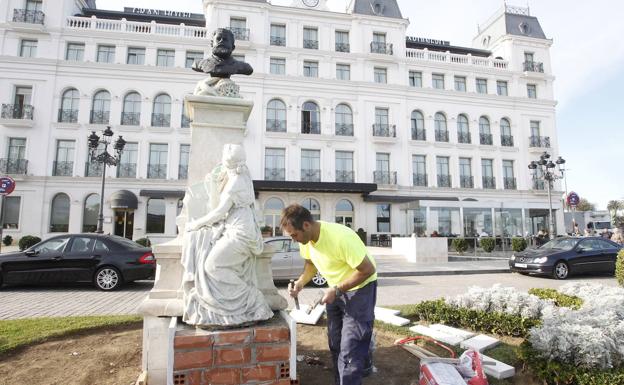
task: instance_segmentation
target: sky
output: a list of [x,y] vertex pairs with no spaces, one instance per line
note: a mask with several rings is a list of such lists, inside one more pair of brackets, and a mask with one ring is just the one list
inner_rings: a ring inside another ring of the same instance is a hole
[[[624,44],[620,43],[624,32],[621,16],[624,11],[624,2],[617,0],[572,1],[568,0],[508,0],[508,5],[529,7],[531,15],[537,17],[547,37],[554,41],[550,51],[555,81],[555,97],[558,102],[557,111],[557,127],[559,147],[559,155],[566,159],[566,181],[568,191],[573,191],[597,205],[597,209],[605,209],[609,200],[624,199],[624,179],[622,153],[624,149],[624,119],[618,116],[624,105]],[[471,46],[473,37],[477,34],[478,24],[484,22],[503,5],[503,0],[398,0],[403,16],[410,19],[407,35],[447,40],[457,46]],[[176,0],[174,9],[171,0],[96,0],[99,9],[121,10],[125,7],[138,7],[202,13],[202,0]],[[328,6],[335,11],[343,11],[347,4],[347,0],[328,0]],[[292,0],[271,0],[274,4],[289,5]]]

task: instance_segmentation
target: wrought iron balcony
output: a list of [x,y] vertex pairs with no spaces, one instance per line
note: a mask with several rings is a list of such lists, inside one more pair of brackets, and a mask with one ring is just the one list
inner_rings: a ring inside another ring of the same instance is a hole
[[335,180],[336,182],[349,183],[354,183],[354,171],[335,170],[335,175],[336,173]]
[[509,135],[501,135],[501,146],[512,147],[514,146],[514,143],[513,136]]
[[148,164],[147,177],[149,179],[166,179],[167,175],[167,165],[165,164]]
[[270,45],[277,46],[286,46],[286,37],[272,36],[270,38]]
[[483,176],[482,179],[482,187],[485,189],[496,189],[496,186],[495,177],[491,176]]
[[78,117],[78,110],[71,110],[59,109],[58,112],[58,122],[61,123],[77,123]]
[[428,178],[426,173],[413,173],[413,185],[416,186],[424,187],[428,186]]
[[397,183],[397,172],[395,171],[374,171],[374,183],[380,184],[391,185],[396,185]]
[[121,125],[133,126],[137,126],[140,125],[140,114],[139,112],[135,113],[126,112],[122,112],[121,117]]
[[514,190],[517,189],[516,178],[512,177],[505,177],[504,180],[504,188],[506,189],[510,189]]
[[350,124],[336,123],[335,126],[335,135],[340,136],[353,136],[354,134],[354,125]]
[[248,41],[249,39],[250,34],[250,30],[247,28],[230,27],[226,29],[228,29],[232,32],[236,40]]
[[542,62],[528,61],[527,61],[523,63],[524,72],[525,71],[534,72],[538,72],[543,73],[544,71],[543,64]]
[[86,162],[85,165],[85,177],[101,177],[103,172],[103,164],[98,162]]
[[189,117],[183,114],[181,118],[181,128],[189,128],[190,126],[191,121]]
[[34,106],[25,104],[2,104],[2,109],[0,115],[1,119],[17,119],[32,120],[34,112]]
[[373,136],[382,137],[396,137],[396,125],[382,124],[373,124]]
[[287,130],[286,124],[286,120],[267,119],[266,122],[266,131],[269,132],[286,132]]
[[335,51],[338,52],[350,52],[350,44],[348,43],[335,43]]
[[412,139],[413,140],[426,141],[426,130],[424,129],[418,129],[412,128],[412,133],[411,131]]
[[470,144],[471,142],[471,136],[470,132],[458,132],[457,135],[458,139],[458,143]]
[[117,177],[120,178],[136,178],[136,163],[119,163],[116,167],[117,173]]
[[3,159],[0,159],[0,174],[9,174],[22,175],[26,175],[27,173],[28,160],[24,159],[12,159],[7,158]]
[[152,113],[151,124],[152,127],[170,127],[170,119],[171,115],[169,114],[162,114]]
[[443,175],[437,175],[437,186],[440,187],[450,188],[451,186],[451,182],[452,178],[451,175],[447,174]]
[[21,9],[14,9],[12,22],[16,22],[36,24],[44,24],[45,15],[42,11]]
[[493,138],[492,134],[482,133],[480,133],[480,144],[483,145],[492,145],[493,143]]
[[374,41],[370,43],[371,54],[372,53],[374,53],[392,55],[393,53],[393,45],[391,44],[380,42],[374,42]]
[[529,147],[548,148],[550,148],[550,137],[544,136],[530,136],[529,139]]
[[318,49],[318,40],[310,40],[304,39],[303,42],[303,48],[312,49]]
[[460,187],[465,188],[474,188],[474,177],[472,176],[460,175]]
[[72,176],[73,174],[73,162],[67,161],[54,161],[53,164],[52,176]]
[[448,130],[435,130],[435,140],[438,142],[449,142],[449,135]]
[[304,134],[320,134],[320,122],[302,122],[302,131],[300,131]]
[[532,186],[534,190],[545,190],[545,180],[533,179]]
[[310,182],[320,182],[321,180],[321,173],[320,169],[301,169],[301,181]]
[[184,180],[188,179],[188,165],[186,164],[180,164],[178,167],[178,179],[180,180]]
[[265,180],[280,181],[285,181],[285,169],[283,168],[265,168]]
[[98,110],[91,110],[90,115],[90,123],[93,124],[107,124],[109,123],[110,111]]

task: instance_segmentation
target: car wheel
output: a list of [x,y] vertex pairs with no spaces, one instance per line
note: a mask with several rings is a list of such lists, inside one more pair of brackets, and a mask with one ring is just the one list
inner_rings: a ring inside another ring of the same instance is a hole
[[553,277],[556,279],[560,279],[562,280],[567,278],[569,274],[569,268],[566,262],[560,261],[555,264],[555,265],[553,269]]
[[312,282],[315,286],[320,287],[322,287],[326,285],[327,281],[318,271],[312,279]]
[[113,267],[109,266],[105,266],[97,270],[97,271],[94,277],[94,283],[97,288],[104,291],[110,291],[118,289],[123,283],[123,279],[119,270]]

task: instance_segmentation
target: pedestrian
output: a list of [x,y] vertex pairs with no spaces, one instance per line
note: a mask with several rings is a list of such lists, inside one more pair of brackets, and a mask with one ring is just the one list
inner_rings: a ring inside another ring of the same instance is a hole
[[438,237],[440,236],[438,232],[439,231],[434,230],[431,235],[430,237]]
[[624,245],[624,233],[621,228],[619,228],[619,227],[615,229],[613,235],[611,239],[612,241],[617,243],[621,245]]
[[370,346],[373,328],[377,286],[376,264],[359,237],[350,229],[340,224],[314,220],[310,212],[301,205],[291,204],[282,211],[281,229],[294,240],[300,243],[300,254],[305,260],[304,270],[300,277],[289,287],[289,294],[295,298],[306,284],[319,272],[326,278],[329,286],[325,291],[322,301],[326,306],[328,326],[328,342],[334,365],[335,385],[361,385],[363,376],[372,370],[372,361],[369,356]]
[[593,231],[587,227],[584,230],[584,236],[587,237],[593,236]]
[[546,243],[548,239],[546,231],[544,229],[540,229],[536,237],[536,244],[538,247],[541,246]]

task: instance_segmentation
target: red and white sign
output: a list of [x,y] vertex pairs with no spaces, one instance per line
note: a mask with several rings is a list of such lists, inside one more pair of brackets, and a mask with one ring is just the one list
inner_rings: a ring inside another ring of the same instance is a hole
[[0,177],[0,195],[8,195],[12,193],[14,191],[16,183],[13,179],[7,176],[3,176],[5,177]]

